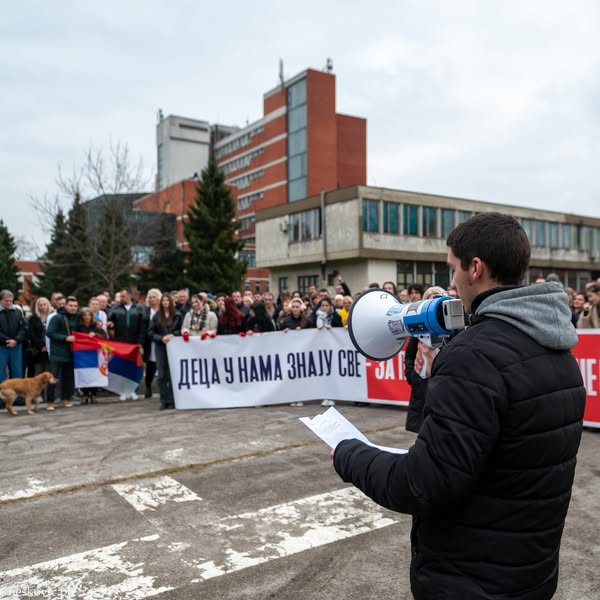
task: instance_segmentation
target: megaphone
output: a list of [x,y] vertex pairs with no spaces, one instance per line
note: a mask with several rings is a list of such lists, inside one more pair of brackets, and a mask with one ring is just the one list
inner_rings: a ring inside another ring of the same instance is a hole
[[367,358],[377,361],[387,360],[399,352],[408,336],[416,337],[431,347],[440,347],[443,343],[444,339],[465,327],[463,306],[461,300],[444,296],[440,296],[426,300],[402,304],[396,296],[382,289],[369,289],[359,296],[352,304],[347,323],[351,340],[356,349]]

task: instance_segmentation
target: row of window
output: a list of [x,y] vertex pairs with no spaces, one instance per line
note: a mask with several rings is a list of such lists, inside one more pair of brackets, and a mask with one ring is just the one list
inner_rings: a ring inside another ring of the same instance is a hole
[[256,257],[254,251],[243,250],[239,252],[238,257],[241,262],[246,262],[248,267],[256,267]]
[[[414,283],[422,284],[425,288],[435,285],[446,288],[451,283],[451,275],[448,264],[441,262],[397,261],[396,266],[397,273],[396,282],[398,290],[407,288]],[[591,277],[589,272],[584,271],[566,270],[559,271],[553,270],[544,271],[531,267],[527,273],[526,282],[533,282],[536,278],[544,276],[551,272],[557,273],[564,285],[569,286],[577,290],[583,289]],[[306,293],[310,285],[321,286],[319,275],[303,275],[298,277],[298,289],[302,294]],[[288,277],[279,277],[279,290],[289,290]]]
[[287,117],[288,139],[288,201],[293,201],[305,198],[307,194],[307,115],[306,92],[306,78],[288,87],[288,110]]
[[382,202],[378,200],[363,199],[362,210],[362,231],[410,235],[420,235],[424,237],[441,237],[446,238],[455,226],[471,217],[474,213],[467,211],[459,211],[452,209],[440,209],[433,207],[420,206],[408,204],[401,204],[390,202]]
[[[389,202],[369,199],[362,199],[362,230],[368,232],[413,235],[445,239],[456,226],[474,215],[472,211],[467,211]],[[583,250],[600,250],[600,228],[562,224],[540,220],[522,218],[520,220],[532,246],[569,249],[574,247]]]
[[321,212],[319,207],[311,210],[291,214],[289,215],[288,230],[288,237],[290,242],[301,242],[314,240],[321,238]]
[[255,215],[253,214],[251,215],[245,216],[238,219],[239,225],[239,230],[237,231],[247,231],[251,229],[253,224],[255,221]]
[[238,190],[244,189],[250,186],[252,181],[256,179],[261,178],[264,174],[264,169],[258,169],[254,171],[233,179],[228,183],[232,186],[236,186]]
[[238,198],[237,203],[237,207],[239,211],[247,209],[251,206],[253,202],[262,199],[264,196],[264,192],[254,192],[242,197]]
[[221,147],[215,150],[215,157],[217,160],[235,151],[248,145],[254,136],[258,135],[264,131],[264,125],[259,125],[250,130],[233,140]]
[[251,151],[220,166],[220,170],[226,175],[239,170],[250,166],[253,159],[263,154],[264,152],[264,146]]

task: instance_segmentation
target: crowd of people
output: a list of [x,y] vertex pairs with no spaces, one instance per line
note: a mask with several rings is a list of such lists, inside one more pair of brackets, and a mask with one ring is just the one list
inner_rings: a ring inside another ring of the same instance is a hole
[[[129,289],[122,289],[112,297],[107,291],[91,297],[85,306],[75,297],[56,292],[49,298],[38,297],[31,307],[15,302],[11,290],[0,291],[0,383],[8,377],[34,376],[49,369],[59,381],[44,392],[47,410],[54,410],[57,404],[67,407],[72,406],[75,389],[72,351],[73,331],[138,345],[141,350],[145,365],[144,390],[146,398],[152,397],[152,382],[157,379],[161,409],[174,408],[174,400],[168,365],[166,346],[173,337],[239,335],[278,331],[285,332],[309,328],[346,327],[352,303],[364,290],[353,295],[342,276],[338,274],[334,293],[311,285],[305,293],[281,291],[277,299],[271,292],[259,293],[234,291],[229,294],[202,291],[190,296],[187,289],[165,292],[154,288],[147,291],[141,302],[134,298]],[[600,328],[600,281],[587,283],[585,290],[578,292],[566,287],[572,313],[572,324],[578,328]],[[413,390],[407,427],[418,432],[422,394],[419,374],[414,371],[414,364],[420,352],[416,340],[408,342],[406,348],[406,377]],[[380,285],[372,282],[367,288],[382,288],[396,296],[404,304],[441,294],[456,297],[456,289],[435,287],[425,290],[423,285],[417,283],[399,291],[393,281],[387,281]],[[78,391],[82,404],[93,403],[97,401],[97,389],[83,388]],[[536,282],[556,281],[558,277],[551,273],[547,278]],[[324,400],[324,405],[331,405],[334,401]],[[137,399],[137,394],[132,394],[129,399]]]

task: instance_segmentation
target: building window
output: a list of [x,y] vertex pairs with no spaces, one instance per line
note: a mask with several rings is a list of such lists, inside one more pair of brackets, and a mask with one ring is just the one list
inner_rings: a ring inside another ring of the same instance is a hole
[[255,221],[255,215],[253,214],[251,215],[245,216],[239,219],[238,218],[239,227],[238,231],[242,232],[251,230],[252,226]]
[[290,132],[288,139],[288,148],[290,156],[291,157],[298,154],[306,152],[306,128],[304,128],[291,133]]
[[433,266],[431,262],[417,262],[416,266],[417,268],[417,277],[416,282],[422,284],[427,288],[433,285]]
[[441,219],[442,236],[445,240],[454,228],[454,211],[450,209],[442,209],[441,214]]
[[304,153],[292,157],[289,161],[289,171],[288,175],[290,180],[294,180],[302,177],[306,177],[307,173],[306,154]]
[[457,225],[462,223],[464,222],[473,216],[473,212],[471,211],[457,211]]
[[289,215],[288,233],[290,242],[304,242],[319,239],[321,236],[321,212],[319,208],[309,210],[297,213],[293,213]]
[[306,156],[307,144],[307,117],[306,94],[306,78],[288,87],[287,92],[288,110],[287,114],[288,146],[288,201],[293,201],[305,198],[307,194],[307,160]]
[[571,235],[571,224],[561,224],[561,248],[567,249],[571,248],[572,244]]
[[398,291],[408,287],[414,282],[414,262],[397,261],[397,283]]
[[438,237],[437,228],[437,208],[429,207],[423,207],[422,212],[422,235],[425,237]]
[[132,252],[134,263],[139,264],[145,265],[150,264],[150,258],[153,250],[153,246],[146,246],[136,245],[132,247]]
[[559,248],[559,241],[558,236],[559,232],[558,223],[548,223],[548,240],[550,248]]
[[362,227],[363,231],[372,232],[379,232],[379,201],[373,200],[363,199],[362,204]]
[[256,192],[243,196],[239,197],[237,201],[237,206],[239,211],[248,209],[254,201],[262,199],[264,196],[264,192]]
[[533,224],[531,219],[521,219],[521,224],[530,242],[530,244],[533,244],[533,240],[532,236],[533,230]]
[[418,206],[405,204],[403,207],[403,235],[418,235]]
[[307,293],[308,289],[311,285],[318,286],[318,275],[305,275],[303,276],[298,276],[298,289],[302,295]]
[[533,221],[534,229],[534,245],[540,247],[546,247],[546,222],[542,221],[535,220]]
[[286,290],[290,289],[288,287],[288,277],[279,277],[279,284],[278,286],[280,291]]
[[240,262],[245,262],[248,267],[256,267],[256,257],[254,251],[242,250],[244,251],[240,251],[238,257]]
[[307,95],[306,80],[304,77],[303,79],[291,85],[287,89],[287,93],[288,109],[291,109],[300,105],[306,104],[307,99]]
[[305,177],[289,182],[288,192],[290,201],[302,199],[307,196],[307,186],[306,177]]
[[288,113],[288,126],[289,130],[294,131],[307,127],[307,119],[305,103],[292,109]]
[[399,206],[397,203],[385,202],[383,204],[383,233],[393,233],[395,234],[399,233]]

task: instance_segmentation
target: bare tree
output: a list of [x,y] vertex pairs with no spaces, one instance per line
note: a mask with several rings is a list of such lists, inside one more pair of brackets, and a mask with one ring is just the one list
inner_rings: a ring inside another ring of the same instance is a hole
[[77,192],[84,201],[97,196],[137,192],[149,186],[149,178],[144,175],[143,160],[139,158],[137,165],[133,165],[128,145],[120,140],[115,143],[111,141],[108,149],[90,147],[86,153],[84,162],[78,168],[74,167],[70,175],[65,175],[60,164],[58,168],[57,184],[61,194],[69,198],[74,198]]
[[[114,144],[111,140],[108,149],[90,146],[84,156],[83,162],[68,173],[59,164],[56,181],[57,193],[54,197],[46,195],[42,198],[31,198],[32,205],[44,232],[51,233],[59,210],[69,214],[76,198],[80,199],[88,214],[87,236],[70,239],[69,256],[80,256],[82,265],[93,265],[93,269],[89,269],[99,286],[111,289],[115,286],[124,284],[132,269],[131,249],[128,245],[133,243],[130,236],[134,233],[127,223],[131,210],[131,199],[119,199],[118,195],[143,192],[149,185],[150,178],[145,177],[142,157],[134,164],[128,145],[120,140]],[[73,265],[64,265],[64,269],[74,269]],[[115,231],[109,230],[113,223]]]

